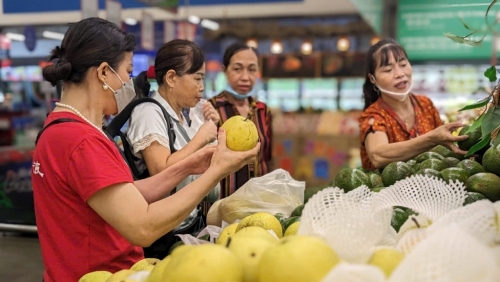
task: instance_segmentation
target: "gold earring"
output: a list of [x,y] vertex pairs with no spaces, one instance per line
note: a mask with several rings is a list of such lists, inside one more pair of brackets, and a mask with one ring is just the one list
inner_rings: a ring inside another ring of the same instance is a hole
[[105,89],[105,91],[109,89],[109,86],[105,83],[103,83],[102,87],[104,91]]

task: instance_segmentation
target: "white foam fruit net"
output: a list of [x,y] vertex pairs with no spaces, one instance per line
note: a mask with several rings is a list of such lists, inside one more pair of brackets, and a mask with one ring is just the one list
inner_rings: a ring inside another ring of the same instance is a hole
[[[461,182],[447,183],[436,178],[416,174],[374,194],[366,185],[346,193],[337,187],[324,189],[309,199],[304,208],[298,234],[321,236],[344,262],[336,267],[325,277],[324,281],[375,281],[454,281],[500,281],[500,249],[494,245],[500,243],[500,230],[499,226],[500,202],[495,203],[485,200],[462,206],[467,194],[464,186]],[[378,246],[394,247],[404,253],[405,257],[388,280],[379,280],[380,276],[374,273],[373,268],[365,264]],[[418,214],[410,216],[397,233],[390,225],[394,208],[398,206],[411,209]]]

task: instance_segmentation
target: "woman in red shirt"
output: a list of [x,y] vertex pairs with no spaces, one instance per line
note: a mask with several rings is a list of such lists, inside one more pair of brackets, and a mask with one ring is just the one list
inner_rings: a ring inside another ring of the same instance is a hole
[[[46,128],[38,141],[33,158],[32,176],[37,224],[45,268],[44,282],[75,281],[88,272],[102,270],[113,272],[130,267],[144,256],[141,247],[145,247],[180,224],[219,181],[228,174],[239,169],[256,156],[261,145],[248,152],[232,152],[225,147],[225,134],[223,130],[219,130],[217,147],[207,146],[150,178],[134,182],[130,170],[113,142],[108,139],[101,128],[103,115],[114,115],[121,111],[136,95],[130,75],[132,71],[132,52],[136,46],[134,37],[125,33],[115,25],[100,18],[90,18],[71,25],[61,44],[52,51],[50,60],[59,59],[56,63],[43,69],[44,78],[54,85],[62,81],[64,86],[61,101],[47,119]],[[198,179],[171,196],[164,198],[177,184],[189,175],[204,173]],[[56,123],[60,119],[70,119],[74,122]]]
[[392,39],[384,39],[371,47],[367,55],[366,81],[363,88],[365,103],[365,108],[359,120],[361,143],[361,156],[363,168],[372,170],[396,161],[405,161],[440,144],[446,146],[455,152],[462,154],[467,153],[456,147],[455,142],[467,139],[467,136],[453,136],[451,132],[464,125],[458,122],[443,125],[438,112],[429,98],[411,93],[412,79],[412,69],[405,50]]

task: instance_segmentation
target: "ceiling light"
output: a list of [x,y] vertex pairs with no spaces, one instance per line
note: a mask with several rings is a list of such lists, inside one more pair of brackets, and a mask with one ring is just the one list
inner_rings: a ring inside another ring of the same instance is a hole
[[305,55],[307,55],[311,54],[313,50],[313,46],[311,41],[306,41],[302,43],[301,48],[301,53]]
[[279,54],[283,52],[283,48],[282,43],[278,41],[274,41],[271,45],[270,49],[271,53],[275,54]]
[[188,17],[188,21],[191,23],[196,25],[200,23],[200,18],[198,16],[192,15]]
[[350,39],[344,36],[342,37],[340,37],[337,42],[337,49],[340,51],[348,51],[350,47]]
[[219,28],[219,24],[217,22],[205,19],[204,18],[201,22],[201,26],[208,29],[213,30],[218,30]]
[[256,39],[248,39],[246,43],[247,46],[250,47],[257,49],[258,45],[258,43]]
[[125,21],[125,24],[132,26],[136,25],[139,22],[136,19],[132,18],[125,18],[124,23]]
[[21,34],[11,33],[6,33],[7,38],[9,38],[11,40],[21,41],[25,41],[25,36]]
[[64,34],[55,32],[48,31],[44,31],[42,35],[43,35],[43,37],[50,39],[59,40],[63,40],[64,38]]

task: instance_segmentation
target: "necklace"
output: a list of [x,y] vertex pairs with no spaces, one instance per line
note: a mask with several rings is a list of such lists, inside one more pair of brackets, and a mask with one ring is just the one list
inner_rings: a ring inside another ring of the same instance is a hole
[[55,105],[59,107],[65,108],[70,110],[73,112],[78,116],[88,123],[100,132],[107,138],[109,137],[104,132],[101,128],[100,128],[94,124],[89,120],[75,108],[69,105],[58,102],[56,102]]

